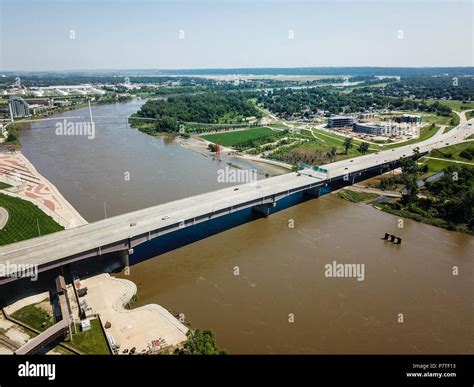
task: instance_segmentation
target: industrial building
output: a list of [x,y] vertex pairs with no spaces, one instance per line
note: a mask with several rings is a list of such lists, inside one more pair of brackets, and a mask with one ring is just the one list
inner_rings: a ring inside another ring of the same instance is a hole
[[30,109],[28,104],[23,98],[19,97],[10,97],[9,102],[9,106],[11,115],[15,118],[20,117],[27,117],[31,115]]
[[390,126],[371,122],[373,123],[356,123],[353,125],[353,129],[355,132],[368,134],[380,136],[386,136],[390,135],[391,131]]
[[350,116],[333,116],[328,119],[328,128],[336,128],[351,127],[354,123],[354,117]]
[[359,113],[358,119],[361,120],[365,120],[374,119],[375,115],[374,113],[361,113],[360,115]]

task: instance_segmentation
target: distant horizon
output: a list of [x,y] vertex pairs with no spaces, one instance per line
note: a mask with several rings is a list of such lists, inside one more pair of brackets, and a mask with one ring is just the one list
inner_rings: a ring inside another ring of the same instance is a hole
[[[164,71],[186,71],[212,69],[373,67],[416,68],[439,67],[469,67],[474,66],[472,2],[465,0],[429,2],[388,0],[381,2],[361,0],[330,1],[324,0],[301,1],[279,0],[205,0],[170,2],[140,0],[136,1],[113,0],[105,2],[42,0],[0,0],[0,72],[11,71],[39,72],[46,71],[97,71],[111,69],[160,69]],[[10,15],[21,15],[20,21]]]
[[[124,71],[171,72],[175,73],[184,72],[225,71],[223,72],[238,70],[256,70],[260,71],[265,70],[307,70],[316,69],[321,70],[328,69],[332,70],[341,69],[371,69],[375,70],[380,69],[387,70],[391,69],[395,70],[399,69],[406,70],[420,70],[427,69],[431,70],[440,69],[470,69],[474,70],[474,65],[465,66],[461,65],[457,66],[357,66],[350,65],[346,66],[277,66],[271,67],[267,66],[261,67],[219,67],[173,68],[142,68],[138,67],[134,68],[99,68],[91,69],[81,68],[59,69],[41,69],[43,70],[25,69],[21,70],[17,69],[0,70],[1,74],[12,73],[60,73],[89,72],[126,72]],[[311,74],[291,74],[294,75],[313,75]]]

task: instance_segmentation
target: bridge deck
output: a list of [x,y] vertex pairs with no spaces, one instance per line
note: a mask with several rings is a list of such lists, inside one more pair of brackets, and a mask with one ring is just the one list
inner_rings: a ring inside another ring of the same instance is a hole
[[275,201],[290,193],[324,184],[328,180],[339,178],[347,174],[355,174],[380,165],[386,165],[403,157],[412,155],[415,148],[419,148],[421,152],[427,152],[432,149],[461,142],[474,131],[465,121],[460,126],[446,133],[417,144],[405,146],[362,156],[356,159],[339,161],[325,166],[328,171],[326,175],[309,170],[302,171],[301,175],[295,173],[291,173],[258,181],[256,184],[248,184],[223,189],[191,197],[117,216],[71,229],[5,246],[0,248],[0,264],[7,263],[39,265],[49,265],[53,262],[59,262],[63,259],[124,240],[148,233],[154,230],[171,228],[181,221],[216,214],[222,210],[236,207],[240,209],[246,205],[251,206]]

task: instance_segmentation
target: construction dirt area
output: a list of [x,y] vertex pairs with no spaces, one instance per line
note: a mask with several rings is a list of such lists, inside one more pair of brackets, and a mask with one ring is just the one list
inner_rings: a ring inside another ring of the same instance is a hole
[[151,353],[171,346],[173,347],[185,341],[188,328],[179,321],[165,309],[158,305],[152,304],[129,310],[124,307],[133,297],[137,290],[136,285],[130,281],[112,277],[108,274],[102,274],[88,278],[80,280],[80,287],[87,287],[87,294],[80,299],[85,299],[92,312],[99,314],[110,343],[116,353],[129,353],[130,349],[135,348],[135,353]]

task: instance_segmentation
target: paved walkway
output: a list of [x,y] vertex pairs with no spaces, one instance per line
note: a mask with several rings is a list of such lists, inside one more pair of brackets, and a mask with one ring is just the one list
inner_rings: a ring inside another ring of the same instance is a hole
[[124,309],[124,304],[128,303],[137,291],[136,285],[130,281],[112,277],[108,274],[102,274],[79,281],[88,289],[87,295],[80,300],[85,299],[95,313],[99,313],[103,324],[109,321],[112,327],[106,329],[107,335],[111,335],[120,346],[119,354],[125,349],[136,348],[138,354],[153,348],[157,349],[158,342],[164,347],[170,345],[174,346],[186,340],[187,327],[182,324],[164,308],[155,304],[147,305],[130,310]]
[[53,184],[40,174],[21,152],[2,152],[0,155],[0,180],[14,187],[2,191],[3,193],[22,198],[33,202],[45,212],[66,228],[71,228],[85,224],[87,224],[87,222],[60,193]]
[[7,223],[9,218],[9,214],[7,210],[5,208],[1,207],[0,208],[0,230],[4,228]]

